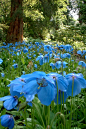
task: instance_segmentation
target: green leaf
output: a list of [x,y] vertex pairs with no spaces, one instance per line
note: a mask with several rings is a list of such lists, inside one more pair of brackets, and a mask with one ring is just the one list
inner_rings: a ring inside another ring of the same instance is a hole
[[16,116],[20,116],[20,113],[17,111],[6,111],[6,112]]
[[0,107],[4,106],[3,105],[3,102],[1,100],[0,102]]
[[21,58],[21,62],[22,62],[24,66],[25,63],[24,58]]
[[18,125],[13,128],[15,129],[26,129],[26,126],[20,126]]
[[6,109],[3,109],[1,112],[1,116],[5,114],[6,114]]
[[20,111],[26,107],[27,106],[27,102],[22,102],[24,103],[21,103],[19,107],[19,111]]

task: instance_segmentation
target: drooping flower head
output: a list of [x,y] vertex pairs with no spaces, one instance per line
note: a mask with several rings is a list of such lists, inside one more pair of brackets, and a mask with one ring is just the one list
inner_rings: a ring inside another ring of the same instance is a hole
[[24,53],[27,53],[28,51],[27,47],[26,49],[25,47],[23,50]]
[[4,101],[4,108],[8,109],[6,110],[10,110],[14,108],[15,108],[18,103],[18,99],[17,96],[6,96],[1,98],[0,97],[0,101]]
[[52,49],[51,45],[44,45],[44,51],[47,52],[53,51],[52,50]]
[[83,56],[83,52],[80,50],[78,50],[77,53],[78,54],[82,56]]
[[13,64],[12,66],[15,68],[19,67],[18,66],[18,64]]
[[1,121],[1,125],[5,127],[8,127],[9,129],[13,129],[14,125],[14,120],[12,115],[4,114],[6,115],[3,115],[0,117]]
[[[72,96],[72,93],[73,95],[74,96],[79,94],[81,92],[81,88],[86,88],[86,80],[84,79],[82,74],[80,73],[76,74],[74,73],[70,73],[65,76],[65,77],[67,80],[69,84],[68,86],[67,93],[69,96]],[[72,92],[73,90],[73,93]]]
[[65,44],[65,48],[64,46],[66,52],[71,52],[72,46],[68,44],[66,46]]
[[[62,103],[65,102],[68,96],[66,92],[68,87],[68,83],[67,80],[65,79],[65,77],[63,77],[63,76],[57,73],[49,73],[47,76],[51,77],[54,80],[54,83],[55,83],[55,98],[54,98],[55,103],[57,104],[57,96],[58,96],[58,104],[61,104]],[[57,90],[57,88],[59,89]],[[64,96],[64,97],[63,96]],[[64,99],[63,99],[64,98]]]
[[49,62],[49,54],[45,54],[43,60],[44,63]]
[[[52,73],[54,72],[48,74],[46,75],[50,77],[54,80],[55,84],[56,89],[58,84],[58,92],[60,90],[66,92],[68,87],[68,83],[66,79],[66,78],[61,75],[57,73]],[[56,83],[57,83],[57,84],[56,85]]]
[[39,64],[42,65],[43,65],[43,55],[41,55],[37,57],[36,60],[37,62],[39,59]]
[[51,62],[50,65],[52,68],[53,69],[55,69],[55,64]]
[[85,65],[86,65],[84,61],[79,61],[78,65],[82,65],[80,66],[85,67]]
[[50,105],[53,100],[54,100],[56,92],[55,94],[55,88],[54,84],[53,79],[51,79],[48,77],[44,77],[39,79],[38,78],[37,82],[39,86],[39,88],[38,86],[39,90],[37,94],[38,94],[38,97],[42,104],[47,105],[47,106]]

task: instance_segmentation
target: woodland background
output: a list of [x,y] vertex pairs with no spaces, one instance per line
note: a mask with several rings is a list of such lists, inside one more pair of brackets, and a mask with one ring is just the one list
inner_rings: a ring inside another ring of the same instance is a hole
[[[21,41],[21,42],[25,39],[27,39],[33,42],[34,42],[34,39],[43,40],[50,40],[55,41],[68,43],[74,45],[78,44],[77,46],[81,47],[81,46],[85,45],[86,39],[86,0],[41,0],[1,0],[0,3],[0,41],[1,43],[4,42],[8,43],[12,42],[12,43]],[[75,20],[72,14],[74,13],[77,13],[78,17],[78,18],[79,19]]]

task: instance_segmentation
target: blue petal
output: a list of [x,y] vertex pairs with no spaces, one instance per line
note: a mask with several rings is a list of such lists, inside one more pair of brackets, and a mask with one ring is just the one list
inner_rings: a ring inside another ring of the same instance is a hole
[[54,100],[55,95],[55,91],[54,87],[52,87],[49,85],[45,87],[42,87],[40,91],[38,93],[38,97],[42,104],[47,105],[47,106],[51,104],[52,100]]
[[32,95],[24,94],[24,98],[25,97],[27,102],[29,102],[33,100],[34,99],[34,95]]
[[66,79],[62,76],[57,78],[58,90],[60,90],[66,92],[68,87],[68,83]]
[[[66,92],[59,91],[58,94],[58,104],[62,104],[64,102],[65,104],[67,97],[68,99],[68,96]],[[54,100],[57,105],[57,93]],[[63,100],[63,98],[64,98],[64,99]]]
[[27,104],[32,107],[32,103],[30,102],[27,103]]
[[34,80],[33,80],[29,82],[25,85],[24,84],[23,91],[25,93],[29,93],[27,94],[32,95],[36,94],[39,86],[37,83],[36,79]]
[[4,102],[4,108],[8,109],[6,110],[11,110],[12,109],[18,104],[18,100],[13,97],[14,98],[9,99]]
[[23,90],[21,88],[20,92],[15,91],[14,86],[11,86],[10,88],[10,92],[11,96],[17,96],[18,98],[22,96],[22,95],[24,95],[19,93]]
[[8,127],[9,129],[13,129],[14,125],[14,121],[12,116],[7,114],[3,115],[1,117],[1,125],[5,127]]
[[0,97],[0,101],[3,101],[14,98],[11,96],[6,96],[1,98]]
[[[80,85],[78,80],[76,79],[77,80],[74,79],[73,94],[73,96],[78,95],[81,91],[81,85]],[[72,81],[71,80],[67,80],[69,81],[69,85],[67,90],[67,94],[70,96],[72,96]]]

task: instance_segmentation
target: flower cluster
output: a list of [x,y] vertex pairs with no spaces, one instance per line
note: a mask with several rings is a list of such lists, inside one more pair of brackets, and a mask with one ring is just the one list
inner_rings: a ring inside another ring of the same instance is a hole
[[[86,88],[86,81],[81,73],[76,74],[74,73],[70,73],[66,75],[64,77],[60,74],[56,73],[52,73],[46,74],[45,72],[37,71],[36,71],[30,74],[22,75],[21,77],[17,78],[11,82],[8,86],[9,88],[10,86],[10,93],[11,95],[0,98],[0,101],[4,101],[4,106],[7,110],[11,110],[11,109],[15,108],[15,107],[18,103],[18,98],[22,96],[24,96],[25,97],[27,102],[31,102],[34,98],[34,97],[37,93],[37,95],[41,103],[48,106],[49,105],[51,104],[52,100],[54,100],[58,94],[59,99],[60,98],[61,99],[59,95],[60,91],[62,92],[60,93],[65,92],[66,94],[66,99],[68,96],[72,96],[72,87],[73,89],[73,97],[81,92],[81,88]],[[58,87],[58,91],[57,93],[57,89]]]
[[[47,106],[50,105],[53,100],[57,105],[57,97],[58,99],[58,104],[63,104],[61,103],[65,102],[69,95],[70,96],[74,96],[80,93],[81,92],[81,88],[86,88],[86,80],[84,79],[82,74],[78,73],[79,74],[72,73],[68,74],[64,77],[61,75],[57,73],[51,73],[47,74],[44,72],[38,71],[36,71],[30,74],[22,75],[21,77],[17,78],[11,82],[8,86],[9,88],[10,86],[10,93],[11,95],[0,98],[0,101],[4,101],[4,108],[6,108],[8,110],[14,109],[17,106],[18,102],[18,98],[22,96],[24,96],[26,99],[27,104],[30,104],[31,106],[31,103],[35,96],[36,94],[38,97],[38,98],[42,104]],[[13,127],[14,121],[13,123],[13,118],[7,115],[3,115],[5,116],[1,116],[1,124],[5,127]],[[6,119],[9,119],[9,124],[3,121]],[[10,125],[10,123],[12,120],[12,125]]]

